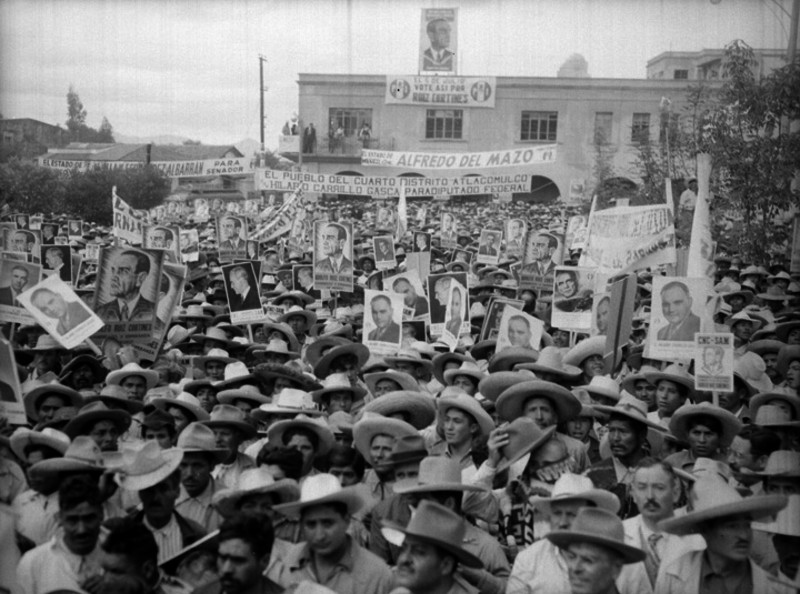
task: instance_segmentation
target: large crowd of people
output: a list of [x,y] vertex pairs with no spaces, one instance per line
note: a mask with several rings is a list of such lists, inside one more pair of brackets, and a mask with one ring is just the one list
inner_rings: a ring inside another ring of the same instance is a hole
[[[765,262],[747,262],[732,248],[717,255],[713,293],[715,331],[734,335],[733,389],[713,393],[696,389],[694,357],[658,361],[647,350],[652,283],[666,268],[639,270],[631,333],[612,358],[607,357],[608,302],[592,333],[552,326],[552,297],[541,288],[520,288],[520,263],[503,240],[497,265],[478,264],[478,236],[515,218],[562,239],[574,207],[481,201],[409,204],[405,234],[394,241],[395,270],[377,270],[371,237],[396,234],[396,224],[382,229],[375,209],[358,200],[308,206],[308,217],[350,223],[353,230],[353,292],[322,292],[292,276],[293,265],[312,265],[313,242],[300,251],[283,237],[260,238],[261,302],[270,321],[232,325],[213,222],[185,218],[172,223],[199,231],[200,257],[190,264],[180,306],[166,317],[166,340],[153,358],[116,341],[66,350],[39,325],[3,324],[16,360],[1,363],[18,376],[21,394],[2,392],[3,402],[23,402],[27,424],[0,423],[0,591],[23,594],[66,592],[153,594],[157,593],[520,594],[676,594],[797,592],[800,585],[800,282],[782,253]],[[458,343],[444,343],[423,323],[435,303],[406,282],[384,287],[381,280],[407,269],[415,232],[431,233],[429,273],[465,272],[469,297],[468,321],[451,327]],[[365,296],[366,288],[402,292],[407,310],[399,351],[379,356],[364,345]],[[542,321],[545,329],[538,349],[514,345],[497,351],[497,339],[481,337],[489,301],[495,298],[519,300],[521,311]],[[73,254],[84,254],[88,244],[113,245],[113,229],[85,223],[82,236],[68,239]],[[73,285],[81,296],[93,295],[96,271],[83,267]],[[440,220],[450,213],[457,247],[442,247]],[[707,375],[720,375],[719,349],[708,349]],[[25,286],[25,279],[10,278],[8,304]],[[562,261],[576,265],[581,251],[565,246]]]

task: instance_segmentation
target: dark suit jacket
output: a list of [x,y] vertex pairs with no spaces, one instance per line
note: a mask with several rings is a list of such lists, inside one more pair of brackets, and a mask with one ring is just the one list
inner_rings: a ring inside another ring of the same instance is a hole
[[14,297],[13,292],[10,286],[0,287],[0,304],[14,306]]
[[62,335],[65,334],[90,318],[91,314],[82,307],[82,305],[76,302],[69,302],[67,305],[67,317],[58,320],[57,332]]
[[400,329],[399,325],[392,321],[381,334],[380,329],[376,328],[369,333],[368,340],[396,343],[400,340]]
[[[198,523],[183,516],[179,513],[174,511],[173,514],[177,522],[182,539],[183,546],[187,547],[206,535],[206,530]],[[132,519],[143,524],[144,520],[144,510],[138,510],[131,514]],[[106,521],[106,526],[113,527],[114,518]]]
[[484,245],[479,248],[479,254],[484,255],[497,256],[499,251],[491,245]]
[[414,307],[415,309],[414,315],[419,316],[424,315],[429,313],[429,309],[428,302],[424,297],[418,296],[416,299]]
[[340,269],[335,271],[331,258],[326,258],[326,259],[316,264],[316,271],[322,273],[352,275],[353,273],[353,262],[346,258],[343,258]]
[[238,245],[234,246],[230,240],[224,240],[219,246],[219,251],[234,251],[244,253],[246,253],[246,241],[239,241]]
[[155,304],[152,302],[140,296],[139,300],[133,312],[130,312],[129,320],[123,320],[121,316],[118,300],[115,298],[110,302],[100,305],[97,310],[97,315],[106,322],[135,321],[148,321],[155,318]]
[[696,315],[691,312],[684,321],[676,327],[672,328],[670,324],[664,326],[657,331],[657,340],[683,341],[694,341],[694,334],[701,331],[701,319]]
[[442,50],[442,59],[437,59],[430,47],[423,52],[423,70],[452,70],[452,63],[454,54],[451,50],[447,49]]
[[232,300],[231,307],[231,311],[242,311],[260,309],[262,307],[260,298],[257,292],[251,286],[244,298],[235,293],[231,296]]

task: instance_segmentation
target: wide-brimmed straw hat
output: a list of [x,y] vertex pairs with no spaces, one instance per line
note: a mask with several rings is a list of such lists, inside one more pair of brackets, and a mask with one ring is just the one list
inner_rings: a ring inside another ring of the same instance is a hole
[[347,392],[351,394],[354,403],[364,398],[366,391],[360,386],[351,384],[347,374],[343,373],[334,373],[329,375],[321,381],[323,387],[321,389],[311,392],[312,400],[318,404],[323,404],[327,395],[337,392]]
[[640,381],[646,381],[650,383],[646,376],[649,373],[658,372],[659,370],[649,365],[642,365],[642,366],[637,373],[630,374],[623,379],[621,383],[621,388],[632,395],[635,393],[635,384]]
[[9,444],[11,449],[19,460],[26,461],[25,450],[30,446],[44,446],[56,451],[63,455],[68,449],[70,444],[70,440],[69,436],[62,432],[52,428],[44,428],[40,431],[36,431],[23,427],[18,427],[11,435],[9,439]]
[[118,370],[109,372],[106,378],[106,384],[110,384],[120,385],[125,378],[136,375],[140,376],[145,380],[147,390],[152,389],[158,383],[159,375],[157,371],[142,368],[139,364],[133,362],[125,365]]
[[800,397],[782,392],[771,391],[767,391],[755,395],[750,398],[748,406],[751,416],[755,416],[759,408],[764,405],[772,404],[776,401],[783,403],[790,409],[794,411],[794,420],[800,419]]
[[97,401],[103,402],[107,406],[112,409],[120,409],[125,410],[133,415],[144,410],[144,402],[130,398],[126,389],[119,385],[114,384],[104,385],[99,394],[87,395],[84,400],[84,405]]
[[266,422],[270,416],[277,415],[293,415],[303,414],[310,416],[319,416],[325,414],[317,406],[309,392],[292,388],[283,388],[273,399],[272,403],[266,403],[251,411],[251,416],[258,421]]
[[71,359],[60,371],[59,378],[62,382],[69,377],[75,369],[84,365],[89,365],[96,381],[103,381],[108,373],[108,369],[102,365],[102,364],[95,356],[87,354],[80,354]]
[[466,550],[462,546],[466,530],[465,522],[463,518],[448,508],[435,502],[425,500],[420,502],[412,514],[407,527],[403,528],[387,522],[382,529],[383,536],[393,544],[401,545],[406,536],[417,539],[442,549],[454,557],[460,563],[467,567],[474,568],[483,568],[483,563],[479,558]]
[[166,411],[171,407],[175,407],[185,412],[195,421],[206,421],[210,419],[208,412],[202,407],[197,397],[188,392],[182,392],[173,398],[163,397],[155,397],[149,403],[161,410]]
[[280,445],[286,445],[284,442],[284,436],[287,431],[294,428],[302,428],[316,435],[318,440],[318,447],[317,456],[323,456],[328,453],[335,443],[335,439],[332,431],[324,419],[317,417],[313,418],[303,414],[299,414],[292,419],[278,421],[272,424],[268,430],[268,439],[271,444]]
[[193,335],[192,339],[197,342],[204,343],[207,341],[215,341],[223,344],[225,349],[237,348],[238,345],[229,339],[227,333],[222,328],[214,327],[206,328],[205,333]]
[[434,401],[431,396],[415,391],[402,390],[384,394],[365,405],[364,413],[375,413],[387,417],[391,417],[397,414],[402,414],[409,424],[418,430],[423,429],[435,421],[436,409]]
[[254,355],[261,354],[277,354],[286,356],[287,360],[297,359],[300,354],[289,349],[289,343],[284,340],[273,338],[266,345],[253,346],[248,349],[248,352]]
[[314,375],[319,378],[323,378],[329,375],[329,369],[332,362],[338,357],[342,355],[356,355],[358,367],[362,367],[368,360],[370,355],[369,349],[362,343],[349,343],[347,344],[335,346],[322,356],[314,367]]
[[420,386],[416,379],[407,373],[398,371],[393,369],[387,369],[389,370],[370,373],[365,373],[364,380],[367,385],[370,392],[374,394],[378,383],[382,380],[390,380],[398,384],[400,390],[404,391],[421,392]]
[[213,503],[222,516],[229,517],[236,513],[240,503],[243,499],[251,495],[274,493],[279,497],[279,504],[290,503],[298,500],[300,496],[300,488],[294,479],[286,479],[276,480],[265,466],[243,470],[235,489],[225,489],[214,494]]
[[674,534],[683,535],[699,532],[706,522],[733,516],[745,515],[756,521],[767,519],[786,506],[788,501],[785,495],[760,495],[743,498],[732,485],[714,476],[704,476],[695,481],[691,494],[693,500],[692,510],[684,515],[662,520],[658,525],[660,530]]
[[475,398],[462,392],[454,395],[444,395],[439,397],[436,402],[440,417],[443,418],[447,410],[454,408],[459,410],[471,416],[479,426],[481,435],[488,436],[495,427],[494,421]]
[[562,349],[553,346],[543,348],[537,360],[537,361],[517,365],[515,369],[523,369],[531,371],[534,373],[541,372],[553,374],[558,376],[567,381],[575,380],[581,373],[580,367],[565,363]]
[[663,433],[667,431],[665,427],[647,418],[648,412],[646,403],[632,396],[626,394],[622,396],[618,402],[613,406],[601,405],[593,405],[594,411],[610,415],[621,416],[646,426],[647,427]]
[[478,392],[485,398],[493,402],[507,389],[512,386],[526,381],[530,381],[536,379],[535,375],[532,371],[526,370],[516,370],[512,371],[501,371],[489,374],[482,379],[478,386]]
[[688,390],[688,399],[694,401],[695,397],[694,378],[683,366],[676,364],[671,364],[662,371],[651,372],[645,374],[645,379],[653,385],[657,385],[658,381],[665,380],[681,385]]
[[103,455],[99,447],[90,436],[77,436],[69,445],[65,451],[63,456],[44,460],[32,465],[27,471],[32,474],[53,474],[63,472],[86,472],[100,474],[106,471]]
[[752,423],[757,426],[777,429],[800,430],[800,420],[792,420],[790,411],[775,405],[764,404],[760,406],[753,416]]
[[565,548],[574,543],[589,543],[610,549],[619,555],[625,564],[635,563],[645,560],[646,554],[642,549],[626,544],[624,530],[622,522],[616,514],[605,509],[585,507],[579,510],[568,531],[553,531],[546,535],[551,542],[560,548]]
[[[583,361],[590,356],[595,355],[604,356],[606,341],[606,336],[595,336],[581,341],[569,350],[564,357],[564,364],[580,367]],[[619,360],[621,356],[621,348],[618,350],[616,359]]]
[[537,449],[551,438],[557,427],[551,426],[543,430],[538,426],[534,420],[528,417],[519,417],[507,425],[504,429],[508,436],[508,444],[501,449],[503,458],[497,467],[497,472],[502,472],[529,453]]
[[154,439],[144,443],[139,449],[123,450],[121,464],[116,468],[115,481],[120,487],[133,491],[141,491],[154,486],[171,475],[180,466],[184,453],[181,449],[175,448],[162,449]]
[[379,435],[386,435],[396,439],[406,436],[418,434],[416,428],[404,421],[365,411],[361,419],[355,423],[353,429],[354,447],[363,455],[366,460],[370,460],[370,450],[373,439]]
[[176,447],[180,449],[185,453],[201,453],[206,454],[215,459],[217,464],[223,461],[230,455],[228,449],[224,448],[218,448],[216,444],[215,434],[211,428],[199,422],[193,422],[185,427],[178,437]]
[[61,398],[65,401],[66,405],[78,408],[82,406],[84,402],[83,398],[79,392],[73,389],[56,382],[41,384],[27,392],[23,398],[23,402],[27,416],[34,421],[38,421],[38,415],[36,411],[42,399],[51,395],[55,395]]
[[272,401],[271,397],[266,396],[260,392],[256,386],[250,385],[244,385],[238,388],[223,390],[217,393],[216,397],[218,402],[222,404],[235,404],[236,401],[241,400],[249,403],[254,409],[261,405]]
[[411,463],[419,462],[429,455],[425,443],[424,438],[419,434],[400,437],[396,440],[391,453],[389,463],[394,466]]
[[721,447],[728,447],[742,428],[743,424],[733,413],[707,402],[696,404],[687,404],[677,409],[670,420],[669,427],[670,433],[683,442],[688,442],[689,427],[693,420],[700,416],[715,418],[720,424],[722,432],[719,438]]
[[[487,371],[491,374],[501,371],[507,371],[512,370],[523,364],[528,364],[536,362],[539,357],[539,351],[524,347],[509,347],[497,352],[490,357],[487,368]],[[478,354],[472,354],[477,358]]]
[[800,494],[793,494],[788,496],[788,503],[786,507],[778,512],[775,518],[768,522],[754,522],[751,528],[772,534],[778,534],[797,538],[800,537]]
[[785,345],[780,350],[778,354],[778,358],[776,363],[776,367],[783,377],[786,377],[790,363],[795,360],[800,360],[800,345]]
[[299,516],[305,508],[332,503],[340,503],[346,506],[349,514],[353,515],[366,506],[368,502],[361,488],[355,486],[343,488],[337,478],[331,474],[323,473],[307,477],[301,486],[299,500],[274,506],[274,510],[288,516]]
[[615,401],[619,401],[621,396],[619,386],[615,380],[610,377],[601,375],[594,375],[588,385],[583,386],[583,389],[592,395],[597,395]]
[[416,478],[397,481],[393,488],[395,493],[400,494],[451,491],[468,492],[479,492],[486,491],[482,486],[462,483],[460,466],[456,460],[442,456],[427,456],[420,463],[419,472]]
[[301,302],[305,306],[314,302],[314,298],[305,292],[297,290],[290,290],[275,297],[271,302],[275,305],[280,305],[284,301],[288,299],[295,299]]
[[551,402],[558,416],[558,422],[564,422],[576,418],[581,410],[581,405],[577,398],[567,389],[555,383],[541,380],[530,380],[512,386],[504,391],[496,401],[496,411],[501,419],[509,421],[524,415],[524,405],[530,398],[544,398]]
[[400,362],[405,362],[414,364],[420,366],[428,372],[432,372],[432,362],[421,355],[417,350],[411,349],[400,349],[396,355],[385,357],[385,360],[388,365],[393,366]]
[[443,376],[446,385],[452,385],[457,376],[466,376],[472,378],[475,382],[476,386],[488,375],[481,370],[476,362],[470,360],[466,360],[457,368],[444,371]]
[[131,424],[131,415],[125,410],[108,408],[103,402],[97,401],[85,405],[79,409],[78,414],[65,426],[64,431],[70,438],[74,439],[79,435],[85,435],[95,423],[105,420],[111,421],[116,427],[120,434],[124,433]]
[[619,511],[620,501],[616,495],[607,490],[595,488],[592,480],[588,477],[568,472],[562,475],[555,483],[550,497],[533,496],[530,500],[531,505],[549,515],[551,511],[551,504],[566,501],[584,500],[592,502],[597,507],[615,514]]
[[257,432],[255,427],[247,421],[245,413],[237,407],[226,404],[216,404],[212,410],[208,420],[201,422],[212,429],[219,427],[222,428],[232,428],[239,431],[248,439],[255,437]]
[[195,358],[195,367],[203,367],[207,362],[211,362],[213,361],[220,362],[226,365],[238,361],[230,356],[227,350],[216,348],[210,349],[206,355]]
[[297,305],[293,305],[281,316],[277,319],[279,323],[287,323],[290,318],[297,316],[301,316],[306,320],[306,324],[309,326],[313,325],[317,320],[317,315],[313,311],[307,310],[302,307]]
[[771,477],[796,478],[800,478],[800,452],[789,450],[776,450],[769,455],[767,462],[764,468],[760,472],[753,471],[743,472],[747,469],[742,469],[743,474],[748,474],[766,479]]
[[435,355],[432,360],[432,368],[434,377],[442,384],[445,385],[444,372],[445,366],[450,363],[458,363],[459,365],[465,361],[470,361],[475,360],[469,355],[457,352],[446,352]]

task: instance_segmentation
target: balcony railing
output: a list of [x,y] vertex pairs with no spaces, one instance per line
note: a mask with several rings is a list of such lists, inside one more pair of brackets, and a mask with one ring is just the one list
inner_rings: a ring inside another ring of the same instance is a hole
[[[373,136],[369,141],[363,142],[354,136],[345,137],[341,139],[331,139],[326,136],[317,138],[316,145],[312,151],[305,150],[304,154],[330,155],[359,156],[363,148],[382,150],[394,150],[393,138],[386,141]],[[280,135],[278,152],[284,154],[298,154],[302,140],[302,136],[286,136]]]

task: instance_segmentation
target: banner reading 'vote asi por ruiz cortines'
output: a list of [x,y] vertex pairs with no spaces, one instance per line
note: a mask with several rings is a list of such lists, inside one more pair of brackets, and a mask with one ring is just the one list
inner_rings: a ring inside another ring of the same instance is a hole
[[513,149],[483,152],[463,153],[434,153],[362,149],[361,165],[421,169],[478,169],[502,167],[523,167],[555,162],[557,154],[557,144],[548,144]]
[[524,173],[467,177],[440,177],[424,178],[356,176],[333,175],[262,169],[257,169],[255,175],[255,185],[258,190],[277,191],[343,194],[366,196],[376,198],[400,196],[400,186],[404,186],[407,197],[422,196],[472,195],[514,192],[530,192],[530,174]]
[[420,105],[438,106],[444,108],[452,107],[495,108],[496,81],[494,77],[419,76],[408,75],[390,75],[386,77],[385,104]]

